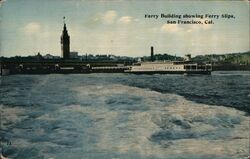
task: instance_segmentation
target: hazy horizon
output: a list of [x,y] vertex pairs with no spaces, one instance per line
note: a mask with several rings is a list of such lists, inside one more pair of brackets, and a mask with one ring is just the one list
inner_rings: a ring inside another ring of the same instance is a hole
[[[70,38],[71,51],[76,51],[82,54],[111,54],[119,56],[128,56],[132,57],[143,56],[149,56],[151,46],[155,47],[155,53],[166,53],[172,55],[183,56],[186,54],[198,55],[211,54],[220,54],[244,52],[249,51],[249,3],[246,1],[195,1],[180,2],[168,1],[135,1],[121,0],[117,1],[105,0],[98,0],[94,1],[86,0],[55,0],[51,1],[47,0],[42,1],[34,0],[5,0],[0,3],[0,56],[10,57],[11,56],[24,56],[33,55],[39,52],[43,54],[50,54],[57,56],[61,56],[60,39],[63,27],[63,16],[66,16],[66,23]],[[223,19],[214,19],[214,24],[201,25],[187,24],[189,25],[177,24],[166,24],[168,19],[160,18],[156,19],[152,18],[145,18],[145,14],[150,15],[159,15],[162,14],[176,14],[180,15],[187,14],[212,14],[216,15],[227,14],[232,14],[236,18],[231,20]]]

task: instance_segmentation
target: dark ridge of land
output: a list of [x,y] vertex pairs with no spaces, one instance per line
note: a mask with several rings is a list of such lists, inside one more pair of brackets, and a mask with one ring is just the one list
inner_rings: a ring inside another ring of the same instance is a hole
[[247,52],[239,53],[221,54],[221,55],[216,54],[204,55],[200,55],[196,56],[191,60],[196,61],[209,62],[218,65],[250,65],[250,51]]

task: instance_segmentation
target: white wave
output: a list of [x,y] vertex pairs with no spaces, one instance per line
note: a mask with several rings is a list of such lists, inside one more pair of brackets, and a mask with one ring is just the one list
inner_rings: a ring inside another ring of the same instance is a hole
[[[249,144],[248,146],[249,136],[248,138],[249,127],[248,118],[245,113],[234,109],[221,106],[213,106],[202,104],[198,104],[187,100],[180,96],[171,94],[163,94],[158,92],[132,87],[121,85],[89,85],[89,86],[73,88],[78,92],[78,99],[83,102],[87,101],[92,104],[91,106],[73,105],[63,108],[62,112],[66,111],[71,111],[75,113],[82,113],[90,115],[94,123],[91,127],[87,129],[87,136],[95,136],[98,141],[94,144],[100,149],[120,152],[123,153],[138,153],[144,156],[156,156],[162,158],[167,156],[178,157],[182,156],[197,157],[207,156],[233,158],[246,157],[248,154]],[[119,103],[120,100],[129,101],[133,101],[126,103],[128,107],[137,107],[137,109],[110,109],[110,105],[105,102],[110,100],[111,98],[115,107],[120,107],[125,103]],[[148,109],[141,109],[138,107],[144,107]]]
[[[89,85],[73,88],[76,93],[75,99],[77,104],[67,105],[67,99],[62,99],[62,106],[57,106],[52,109],[45,110],[41,109],[27,110],[22,107],[12,107],[0,105],[2,122],[1,129],[6,130],[13,124],[18,123],[27,118],[28,113],[40,114],[26,123],[32,129],[26,130],[21,127],[15,127],[10,131],[18,137],[14,138],[11,146],[19,150],[27,150],[36,148],[38,155],[48,158],[78,158],[84,153],[104,152],[121,154],[120,158],[224,158],[243,158],[248,155],[249,143],[249,119],[244,112],[221,106],[214,106],[196,103],[187,100],[181,96],[170,94],[164,94],[154,91],[133,87],[115,84],[108,85]],[[46,153],[48,149],[57,150],[55,153],[51,151]],[[23,137],[28,130],[28,137]],[[15,158],[16,153],[11,157]],[[130,154],[137,154],[131,157]],[[67,143],[62,146],[61,143]],[[91,158],[99,158],[97,157],[88,157]]]
[[9,159],[11,158],[4,157],[1,153],[0,155],[0,159]]
[[9,107],[4,105],[0,105],[1,125],[1,129],[4,130],[8,127],[15,123],[19,122],[24,119],[28,117],[25,114],[25,109],[18,107]]

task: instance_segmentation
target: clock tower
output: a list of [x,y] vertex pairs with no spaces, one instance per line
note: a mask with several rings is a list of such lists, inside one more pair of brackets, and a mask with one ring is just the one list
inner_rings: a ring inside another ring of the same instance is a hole
[[63,59],[69,59],[70,57],[70,35],[69,37],[65,21],[65,17],[63,17],[64,21],[64,25],[61,37],[61,55]]

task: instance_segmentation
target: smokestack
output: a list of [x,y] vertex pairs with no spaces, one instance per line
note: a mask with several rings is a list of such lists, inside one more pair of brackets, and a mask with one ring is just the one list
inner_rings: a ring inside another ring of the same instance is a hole
[[151,60],[153,63],[154,59],[154,49],[152,45],[151,47]]

